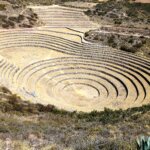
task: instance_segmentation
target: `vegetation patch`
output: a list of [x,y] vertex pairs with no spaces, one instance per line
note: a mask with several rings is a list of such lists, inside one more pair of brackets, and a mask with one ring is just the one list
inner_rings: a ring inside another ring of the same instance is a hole
[[[12,149],[17,149],[21,150],[26,148],[31,149],[42,149],[46,148],[51,149],[63,149],[67,148],[76,149],[88,149],[93,150],[98,148],[103,150],[108,149],[127,149],[125,150],[135,149],[140,144],[136,142],[137,137],[141,138],[141,135],[149,136],[150,122],[150,105],[144,105],[140,107],[132,108],[125,110],[116,110],[114,111],[107,108],[102,112],[92,111],[91,113],[75,112],[68,112],[64,110],[59,110],[53,106],[49,105],[45,106],[40,104],[34,104],[23,100],[18,96],[11,93],[7,88],[1,87],[0,90],[1,95],[0,106],[0,137],[1,147],[5,148],[8,146]],[[10,145],[7,145],[9,140]]]
[[6,5],[4,4],[0,4],[0,11],[2,11],[6,10]]
[[21,5],[13,4],[8,3],[4,4],[0,2],[0,27],[8,29],[13,28],[31,28],[35,26],[39,26],[41,24],[38,17],[36,13],[34,13],[32,9],[28,8],[25,8],[27,7]]
[[141,35],[142,36],[137,36],[133,34],[129,33],[125,33],[121,32],[119,33],[109,32],[102,30],[93,30],[95,31],[90,31],[86,33],[85,34],[85,39],[88,40],[95,42],[101,43],[105,45],[107,45],[113,48],[122,50],[127,52],[138,53],[149,57],[150,49],[149,42],[150,44],[150,39],[145,37]]
[[150,17],[150,4],[148,3],[136,3],[132,2],[129,0],[109,0],[105,2],[101,2],[91,9],[87,10],[85,13],[89,16],[94,20],[97,20],[97,17],[101,22],[101,20],[105,20],[107,23],[112,24],[112,23],[116,25],[124,25],[128,26],[133,25],[131,26],[136,26],[136,24],[141,26],[141,24],[145,26],[146,27],[148,27],[150,23],[149,21]]

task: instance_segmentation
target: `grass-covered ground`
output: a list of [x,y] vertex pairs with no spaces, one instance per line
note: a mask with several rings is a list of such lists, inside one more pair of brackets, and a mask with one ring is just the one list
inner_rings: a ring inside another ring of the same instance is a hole
[[50,105],[46,106],[39,104],[34,104],[27,102],[21,100],[21,98],[13,94],[6,88],[1,88],[0,91],[1,98],[0,101],[0,149],[4,149],[9,148],[15,150],[29,150],[34,148],[37,150],[63,149],[96,150],[94,149],[108,150],[112,149],[113,150],[136,150],[136,140],[138,136],[145,135],[150,135],[150,105],[146,105],[141,107],[128,109],[129,110],[119,110],[113,111],[109,109],[106,109],[102,112],[98,112],[94,111],[90,113],[76,112],[68,112],[63,110],[59,110],[54,107]]

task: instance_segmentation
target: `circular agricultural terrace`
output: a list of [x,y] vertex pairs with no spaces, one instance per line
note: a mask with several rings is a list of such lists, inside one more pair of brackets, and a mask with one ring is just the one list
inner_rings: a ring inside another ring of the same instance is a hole
[[70,111],[75,110],[88,112],[94,110],[102,110],[106,107],[113,109],[125,109],[131,107],[139,106],[150,102],[150,60],[132,54],[109,48],[109,47],[98,44],[90,43],[82,39],[85,31],[96,28],[98,26],[91,22],[82,10],[78,9],[59,6],[36,6],[32,7],[46,25],[41,27],[30,29],[1,30],[0,35],[0,80],[3,85],[9,88],[25,99],[30,100],[35,103],[50,104],[55,105],[56,107],[65,109]]

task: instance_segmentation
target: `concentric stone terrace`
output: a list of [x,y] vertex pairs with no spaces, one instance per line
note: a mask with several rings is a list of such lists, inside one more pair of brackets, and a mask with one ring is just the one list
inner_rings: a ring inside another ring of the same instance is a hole
[[22,30],[18,29],[10,30],[4,30],[0,32],[0,82],[27,100],[30,100],[35,103],[52,104],[59,108],[62,108],[68,110],[88,111],[97,110],[102,110],[106,107],[116,109],[133,107],[142,105],[150,102],[150,60],[148,59],[139,57],[135,55],[117,50],[115,50],[105,46],[84,41],[83,35],[86,30],[97,28],[97,25],[91,22],[84,14],[82,10],[73,8],[68,8],[57,6],[35,6],[37,7],[32,7],[39,15],[45,24],[41,27],[37,28]]

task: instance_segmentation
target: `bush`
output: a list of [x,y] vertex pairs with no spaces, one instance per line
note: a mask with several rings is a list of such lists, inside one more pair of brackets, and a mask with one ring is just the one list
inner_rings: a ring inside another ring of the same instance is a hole
[[0,15],[0,20],[2,20],[2,21],[6,19],[8,17],[5,15]]
[[4,4],[0,4],[0,11],[2,11],[6,10],[6,5]]
[[9,96],[9,103],[13,104],[19,102],[19,101],[21,98],[15,94],[13,94]]
[[0,124],[0,133],[9,133],[9,129],[7,128],[8,127]]
[[10,89],[9,91],[6,87],[2,87],[1,90],[2,92],[8,94],[6,93],[11,94]]
[[135,53],[136,49],[130,46],[125,45],[121,45],[120,48],[121,50],[129,52]]
[[121,23],[122,25],[122,20],[120,19],[114,19],[114,24],[120,25]]
[[112,36],[108,37],[108,44],[110,44],[114,43],[114,37],[115,39],[114,35],[110,35]]
[[89,33],[87,32],[85,32],[85,37],[89,36]]
[[13,29],[15,26],[14,22],[13,22],[9,20],[8,19],[8,23]]
[[97,35],[95,35],[94,38],[94,40],[97,40],[95,41],[99,40],[99,36]]
[[17,22],[17,18],[15,17],[9,17],[8,19],[12,21]]
[[2,24],[2,27],[5,28],[9,28],[9,25],[7,24]]
[[25,17],[23,16],[25,15],[19,15],[18,18],[18,22],[19,22],[23,21]]

